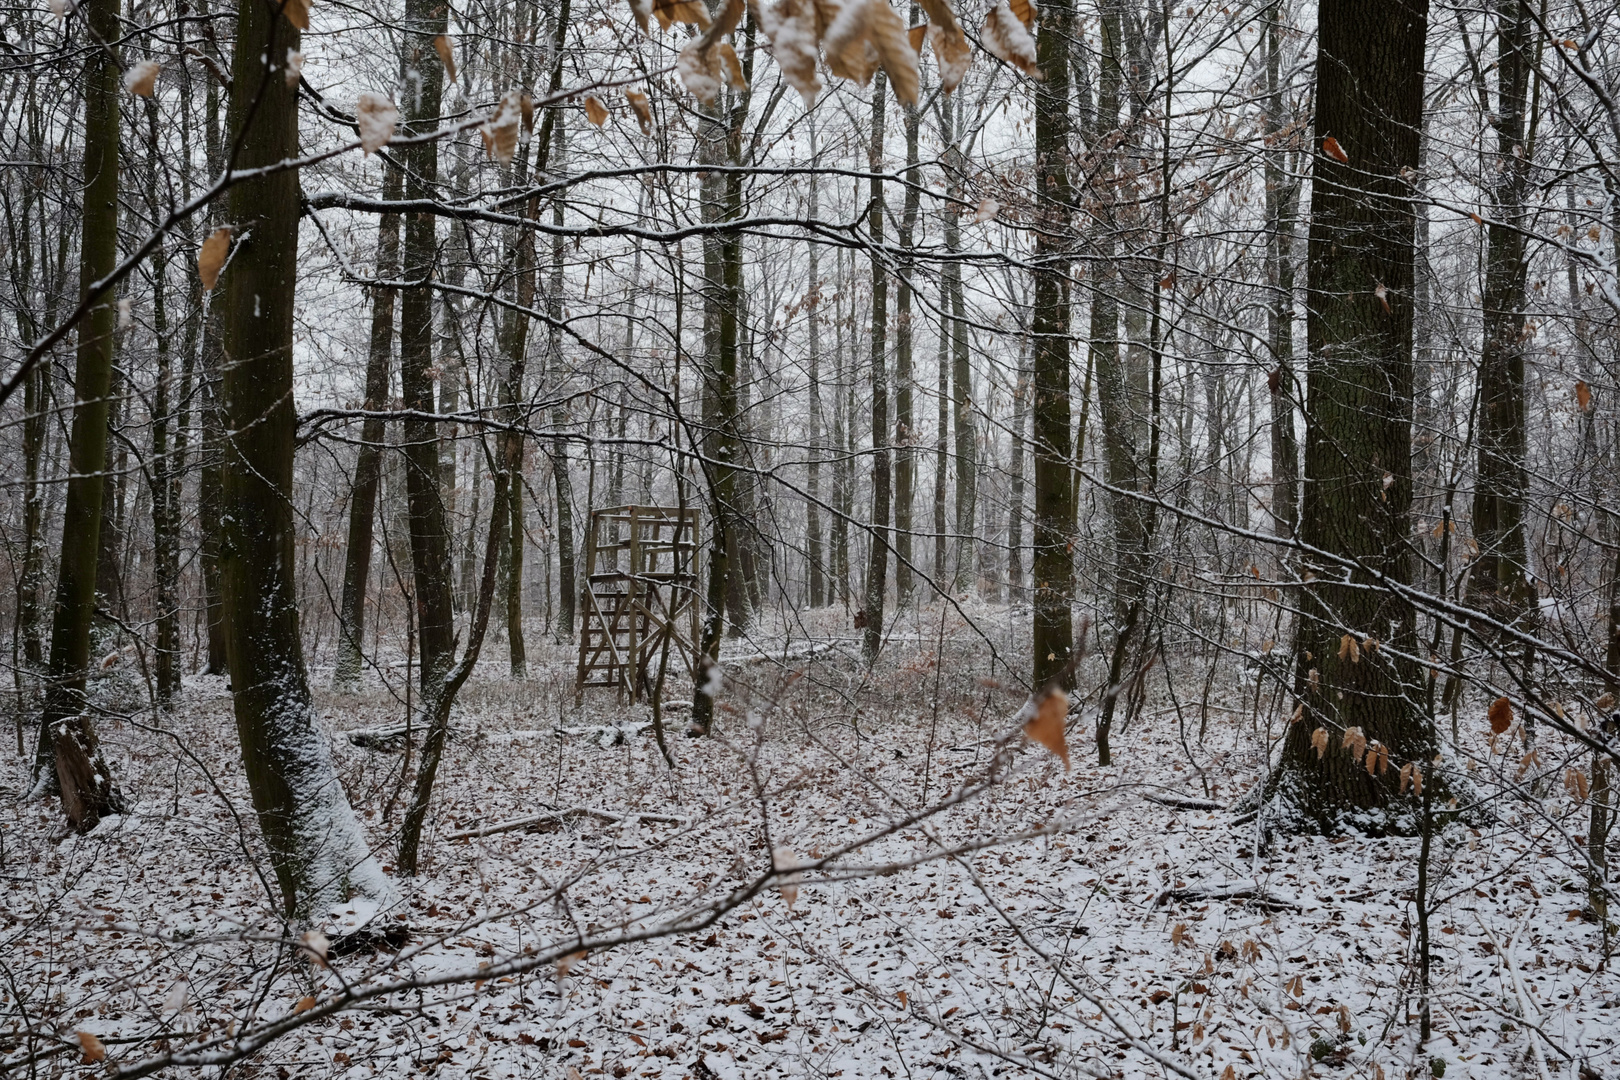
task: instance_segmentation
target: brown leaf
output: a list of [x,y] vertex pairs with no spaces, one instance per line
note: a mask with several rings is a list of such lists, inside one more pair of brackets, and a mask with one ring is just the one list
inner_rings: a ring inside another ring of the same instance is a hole
[[499,102],[489,118],[479,129],[487,152],[502,164],[510,164],[515,154],[522,109],[520,93],[510,90]]
[[807,109],[813,105],[821,87],[818,75],[820,39],[824,28],[820,23],[814,0],[782,0],[768,8],[756,0],[753,7],[756,22],[771,43],[771,50],[785,81],[799,92]]
[[456,81],[457,74],[451,41],[447,35],[441,34],[434,38],[432,44],[444,67],[451,83]]
[[791,908],[797,899],[798,886],[803,877],[796,871],[800,864],[798,858],[791,848],[780,846],[773,850],[772,856],[773,868],[778,875],[778,889],[785,903]]
[[311,961],[322,967],[328,967],[329,941],[321,930],[315,929],[304,933],[300,939],[299,949],[308,955]]
[[363,151],[369,155],[388,143],[394,135],[399,117],[398,109],[388,98],[376,93],[362,92],[357,99],[356,112],[358,133]]
[[643,33],[650,33],[650,18],[653,13],[653,7],[652,0],[628,0],[633,15],[638,26]]
[[971,220],[972,224],[995,220],[1001,207],[995,199],[985,198],[979,203]]
[[83,1054],[82,1064],[96,1064],[106,1059],[106,1050],[104,1045],[97,1036],[87,1031],[75,1032]]
[[1387,299],[1388,293],[1388,288],[1381,282],[1376,285],[1374,294],[1381,304],[1386,314],[1392,314],[1392,309]]
[[199,251],[198,266],[199,277],[205,291],[212,291],[216,284],[225,262],[228,253],[231,234],[230,226],[217,228],[203,243]]
[[1285,988],[1287,992],[1297,999],[1303,997],[1304,989],[1302,976],[1295,974],[1287,983]]
[[600,128],[608,118],[609,112],[606,106],[594,95],[585,97],[584,107],[588,122]]
[[1320,759],[1325,757],[1329,736],[1327,730],[1323,727],[1318,727],[1313,731],[1311,739],[1311,745],[1316,751]]
[[929,28],[928,24],[924,23],[912,27],[907,31],[908,40],[912,48],[920,57]]
[[535,103],[528,93],[521,93],[520,98],[520,106],[522,117],[523,130],[532,134],[534,126]]
[[313,996],[305,996],[297,1001],[294,1007],[294,1013],[301,1013],[314,1008],[316,1004],[316,998]]
[[287,53],[287,60],[284,78],[287,87],[292,88],[297,86],[300,82],[304,57],[302,53],[290,48]]
[[1350,159],[1348,155],[1336,139],[1332,136],[1328,136],[1323,140],[1322,149],[1325,154],[1342,164],[1348,164]]
[[698,0],[652,0],[651,9],[661,28],[666,30],[672,25],[678,23],[706,28],[711,24],[706,5]]
[[990,10],[980,32],[980,39],[985,48],[1000,59],[1033,77],[1040,77],[1035,45],[1026,25],[1009,6],[1008,0],[999,0]]
[[[928,18],[927,38],[933,49],[940,71],[941,89],[948,94],[959,85],[971,62],[971,50],[960,22],[946,0],[920,0],[920,4]],[[920,44],[916,49],[920,53]]]
[[733,45],[729,42],[721,42],[717,47],[722,67],[728,85],[734,90],[741,91],[748,89],[748,83],[743,71],[742,65]]
[[653,119],[648,94],[634,89],[627,89],[625,93],[626,100],[637,119],[643,133],[650,135],[652,131]]
[[1038,12],[1036,5],[1032,0],[1008,0],[1010,10],[1022,23],[1027,30],[1032,30],[1034,21]]
[[1583,379],[1575,383],[1575,392],[1578,408],[1583,413],[1590,410],[1592,399],[1592,394],[1589,386]]
[[1589,790],[1589,781],[1584,771],[1577,769],[1567,769],[1564,778],[1564,785],[1567,792],[1578,801],[1585,801]]
[[1186,938],[1188,929],[1186,923],[1179,922],[1172,927],[1170,935],[1173,947],[1179,947]]
[[123,74],[123,85],[128,92],[136,96],[151,97],[154,91],[156,78],[162,66],[154,60],[144,60],[130,66]]
[[1071,768],[1065,733],[1069,702],[1066,694],[1060,690],[1053,690],[1038,703],[1036,715],[1022,726],[1024,733],[1063,761],[1066,770]]
[[1346,729],[1341,744],[1342,748],[1350,750],[1352,758],[1359,763],[1362,759],[1365,753],[1368,741],[1361,727],[1357,726],[1351,726]]
[[312,0],[283,0],[282,13],[292,25],[300,30],[305,30],[309,29]]
[[1488,718],[1492,733],[1499,735],[1504,733],[1513,725],[1514,717],[1511,703],[1507,697],[1503,696],[1494,700],[1488,709]]
[[916,52],[911,48],[905,24],[885,0],[852,0],[829,25],[823,42],[829,70],[835,75],[865,85],[880,67],[885,71],[897,99],[906,104],[916,105],[919,78]]

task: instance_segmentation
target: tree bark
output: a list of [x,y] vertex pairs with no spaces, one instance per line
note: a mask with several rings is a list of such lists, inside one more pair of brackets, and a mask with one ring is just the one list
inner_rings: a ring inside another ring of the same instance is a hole
[[[978,476],[976,426],[972,414],[970,357],[964,295],[960,263],[952,258],[942,270],[942,285],[951,320],[951,397],[955,431],[955,507],[951,590],[959,592],[972,586],[976,563],[976,513]],[[941,105],[948,190],[953,196],[944,211],[944,237],[947,253],[960,252],[960,201],[963,167],[954,104],[948,97]]]
[[1035,134],[1037,209],[1035,293],[1032,315],[1033,435],[1035,494],[1033,530],[1032,685],[1041,686],[1068,667],[1073,647],[1074,578],[1072,548],[1076,512],[1072,461],[1069,328],[1070,314],[1065,253],[1069,232],[1070,187],[1067,164],[1070,131],[1068,50],[1073,30],[1072,0],[1050,0],[1042,9],[1037,54],[1044,80],[1035,83]]
[[[915,588],[913,569],[913,521],[917,467],[916,434],[913,407],[913,288],[914,262],[908,258],[902,263],[896,300],[895,339],[894,519],[896,564],[895,569],[897,609],[909,599]],[[915,231],[920,212],[921,175],[919,166],[920,112],[916,106],[907,105],[904,116],[904,131],[906,142],[906,187],[898,236],[901,249],[909,254],[915,243]]]
[[[1409,178],[1418,163],[1428,0],[1328,0],[1320,6],[1314,146],[1314,181],[1308,257],[1307,400],[1304,489],[1299,532],[1304,544],[1356,560],[1355,570],[1307,559],[1294,644],[1295,690],[1302,717],[1288,728],[1279,766],[1268,785],[1267,820],[1272,828],[1415,832],[1417,804],[1399,794],[1395,770],[1376,776],[1340,744],[1349,728],[1386,746],[1393,766],[1413,765],[1427,772],[1438,747],[1431,719],[1422,708],[1414,608],[1378,580],[1409,581],[1413,341],[1414,219]],[[1326,753],[1312,748],[1313,731],[1325,728]]]
[[[221,392],[225,459],[222,472],[220,565],[227,649],[246,778],[287,911],[300,919],[320,918],[333,906],[360,897],[381,907],[394,901],[394,890],[372,855],[338,778],[325,735],[316,722],[302,651],[295,584],[295,529],[291,499],[296,426],[293,386],[293,329],[300,197],[298,173],[288,170],[255,178],[231,188],[226,214],[239,244],[224,274]],[[298,155],[298,91],[285,80],[284,57],[299,44],[299,32],[261,0],[239,0],[228,124],[237,168],[251,169],[294,158]]]
[[1268,334],[1274,370],[1268,375],[1271,410],[1270,433],[1273,531],[1279,536],[1292,536],[1298,524],[1298,442],[1295,430],[1296,395],[1293,355],[1295,265],[1294,260],[1294,226],[1300,187],[1286,169],[1288,153],[1281,134],[1285,124],[1285,90],[1281,76],[1281,4],[1275,1],[1266,12],[1268,106],[1266,116],[1267,150],[1265,156],[1268,278],[1273,290],[1267,312]]
[[109,406],[117,322],[116,297],[110,289],[93,296],[92,285],[112,271],[118,258],[120,67],[115,43],[121,36],[119,0],[89,0],[85,13],[90,32],[102,44],[88,53],[85,87],[85,119],[79,295],[94,302],[79,326],[69,469],[45,698],[34,768],[35,785],[59,791],[71,826],[89,832],[108,813],[122,812],[124,803],[98,750],[95,726],[84,697],[94,616],[107,460]]
[[[351,492],[340,611],[340,630],[333,685],[346,690],[358,689],[361,681],[369,572],[373,551],[373,535],[386,425],[382,418],[369,416],[362,421],[361,439]],[[394,341],[395,288],[379,287],[374,289],[364,408],[371,412],[387,408]],[[379,216],[377,248],[377,278],[384,280],[396,279],[400,272],[400,220],[398,214],[386,213]],[[396,202],[403,194],[403,178],[397,169],[385,166],[383,199]]]
[[868,666],[874,664],[882,643],[889,553],[889,526],[891,482],[888,422],[887,329],[887,274],[877,253],[883,244],[885,202],[881,178],[887,86],[885,75],[880,71],[873,81],[869,167],[871,178],[869,182],[868,229],[872,242],[871,275],[871,348],[872,513],[864,603],[863,659]]

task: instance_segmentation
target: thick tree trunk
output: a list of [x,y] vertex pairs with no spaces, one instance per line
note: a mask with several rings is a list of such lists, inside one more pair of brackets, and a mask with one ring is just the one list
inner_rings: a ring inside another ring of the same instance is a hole
[[[333,684],[340,689],[357,689],[361,681],[369,572],[373,551],[373,535],[386,425],[381,417],[368,416],[362,421],[361,439],[351,492],[340,611],[340,631]],[[381,286],[374,290],[364,407],[368,411],[384,410],[388,404],[394,339],[395,289]],[[400,272],[400,219],[396,213],[379,215],[377,249],[377,278],[384,280],[396,279]],[[398,170],[385,167],[383,198],[389,201],[397,201],[403,192],[403,178]]]
[[[175,454],[177,442],[183,440],[171,414],[171,385],[174,373],[167,307],[168,245],[160,243],[152,257],[152,314],[157,369],[151,405],[151,458],[150,467],[153,550],[153,580],[155,597],[153,674],[157,699],[163,705],[171,704],[179,694],[179,508]],[[155,98],[147,98],[147,204],[154,217],[160,212],[156,179],[162,164],[159,159],[158,112]],[[184,402],[183,394],[172,400]]]
[[873,81],[869,167],[872,177],[869,183],[868,229],[873,246],[871,265],[871,345],[872,514],[864,604],[863,658],[868,666],[874,663],[882,643],[889,554],[889,525],[891,482],[888,421],[887,330],[887,274],[877,253],[883,242],[885,205],[882,181],[885,112],[887,80],[881,71]]
[[98,750],[95,727],[84,698],[96,594],[107,459],[109,406],[117,318],[116,298],[110,289],[92,298],[91,285],[114,270],[118,254],[118,216],[120,67],[114,44],[121,35],[119,0],[89,0],[86,12],[89,31],[107,45],[90,51],[86,71],[80,295],[94,303],[79,325],[69,469],[45,698],[34,770],[36,786],[59,791],[71,826],[82,831],[93,829],[103,815],[121,811],[124,803]]
[[[1422,706],[1414,612],[1410,603],[1381,586],[1377,576],[1409,581],[1414,230],[1409,177],[1418,163],[1427,0],[1329,0],[1320,7],[1314,147],[1325,149],[1316,154],[1309,249],[1307,413],[1303,499],[1299,532],[1304,543],[1357,561],[1356,569],[1307,560],[1294,648],[1300,718],[1288,728],[1279,766],[1269,784],[1266,818],[1273,828],[1413,832],[1416,804],[1399,794],[1395,769],[1410,764],[1427,772],[1439,745]],[[1351,730],[1388,748],[1392,770],[1377,776],[1340,743]],[[1316,729],[1324,729],[1325,752],[1311,746]]]
[[1069,231],[1070,186],[1067,165],[1070,130],[1069,103],[1069,45],[1074,27],[1071,0],[1050,0],[1042,9],[1037,54],[1044,80],[1035,84],[1037,215],[1035,293],[1032,316],[1033,426],[1035,509],[1033,534],[1032,685],[1041,686],[1068,666],[1073,647],[1074,580],[1072,546],[1076,513],[1070,399],[1069,299],[1066,263],[1060,259]]
[[[1528,0],[1498,0],[1497,106],[1487,114],[1497,136],[1491,193],[1492,219],[1486,233],[1485,274],[1477,431],[1478,459],[1472,512],[1474,538],[1480,550],[1468,580],[1474,603],[1509,624],[1534,617],[1536,606],[1524,531],[1525,500],[1528,483],[1525,401],[1526,216],[1525,201],[1530,164],[1526,144],[1528,98],[1534,31]],[[1478,87],[1482,104],[1490,99],[1483,84]]]
[[[301,918],[320,919],[334,905],[365,899],[380,906],[393,902],[394,890],[371,853],[339,781],[325,735],[316,722],[302,652],[295,584],[295,527],[291,500],[296,423],[293,388],[293,329],[300,199],[298,173],[288,170],[243,182],[231,190],[226,212],[240,243],[224,275],[221,393],[226,457],[223,469],[221,575],[228,654],[246,778],[287,911]],[[240,0],[228,126],[238,168],[253,169],[298,156],[297,89],[284,79],[283,60],[299,44],[299,34],[274,8],[254,0]]]

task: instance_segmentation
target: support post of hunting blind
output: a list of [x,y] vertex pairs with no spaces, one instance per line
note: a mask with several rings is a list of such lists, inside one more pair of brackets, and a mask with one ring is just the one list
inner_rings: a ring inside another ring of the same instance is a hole
[[586,687],[615,687],[620,701],[638,702],[650,694],[657,676],[656,665],[666,640],[692,676],[695,672],[698,635],[698,509],[692,508],[629,505],[592,510],[587,534],[586,571],[581,590],[581,623],[575,693],[576,705],[581,704]]

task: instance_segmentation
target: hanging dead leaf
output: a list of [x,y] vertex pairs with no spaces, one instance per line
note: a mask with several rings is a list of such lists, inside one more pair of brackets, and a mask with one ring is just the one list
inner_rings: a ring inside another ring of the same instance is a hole
[[972,223],[980,223],[994,220],[999,213],[1000,207],[999,203],[994,199],[986,198],[979,203],[971,220]]
[[1071,768],[1065,733],[1069,703],[1067,696],[1063,691],[1054,689],[1038,703],[1035,715],[1023,725],[1024,733],[1063,761],[1066,770]]
[[228,254],[231,231],[230,227],[219,227],[201,245],[198,260],[198,271],[201,282],[205,291],[212,291],[216,284]]
[[1307,674],[1307,680],[1309,687],[1312,692],[1318,691],[1320,687],[1320,681],[1319,670],[1315,668],[1310,668]]
[[303,54],[296,49],[289,49],[287,53],[287,60],[284,77],[286,85],[290,88],[295,87],[299,84],[304,60]]
[[651,0],[651,10],[664,30],[677,23],[707,28],[711,23],[706,5],[699,0]]
[[842,8],[828,26],[823,41],[828,68],[835,76],[866,85],[879,68],[885,71],[896,98],[906,104],[916,105],[919,78],[916,53],[909,43],[906,25],[885,0],[854,0]]
[[606,106],[595,96],[587,96],[584,101],[584,108],[588,121],[595,126],[601,127],[609,117],[609,112]]
[[123,85],[128,92],[136,96],[151,97],[154,91],[156,77],[161,69],[161,64],[151,60],[143,60],[132,65],[123,73]]
[[1311,738],[1311,746],[1318,754],[1319,759],[1324,759],[1329,737],[1327,730],[1323,727],[1318,727],[1313,732]]
[[310,16],[312,5],[312,0],[283,0],[282,12],[289,22],[299,30],[308,30],[310,23]]
[[[926,37],[933,50],[939,69],[942,90],[949,94],[959,85],[971,62],[971,50],[960,22],[946,0],[919,0],[929,20]],[[922,50],[919,44],[916,51]]]
[[1034,40],[1028,32],[1028,27],[1009,6],[1008,0],[999,0],[990,10],[980,31],[980,40],[984,47],[998,58],[1035,78],[1041,78]]
[[818,74],[821,28],[814,0],[781,0],[769,8],[757,2],[754,6],[755,20],[771,43],[771,50],[785,81],[799,92],[806,108],[813,105],[821,87]]
[[1039,11],[1034,0],[1008,0],[1008,4],[1011,11],[1019,20],[1027,30],[1032,30],[1034,21]]
[[444,67],[450,83],[455,83],[457,74],[451,39],[446,35],[440,34],[433,39],[432,44]]
[[1361,727],[1357,726],[1351,726],[1346,729],[1341,743],[1341,747],[1350,751],[1353,760],[1359,763],[1365,754],[1368,741]]
[[510,164],[515,154],[522,110],[520,94],[516,91],[509,91],[499,102],[489,118],[479,129],[487,152],[492,157],[503,164]]
[[727,83],[733,90],[742,91],[748,89],[748,83],[743,70],[742,65],[733,45],[729,42],[721,42],[717,47],[722,69]]
[[1295,709],[1291,715],[1290,720],[1291,723],[1297,723],[1302,719],[1304,709],[1303,702],[1297,702]]
[[532,134],[534,127],[535,103],[531,96],[525,92],[520,94],[520,107],[522,118],[522,123],[524,131]]
[[1375,741],[1370,744],[1365,760],[1365,765],[1370,776],[1380,776],[1387,772],[1389,765],[1389,750],[1386,744]]
[[312,962],[321,967],[328,967],[329,942],[325,935],[317,928],[304,933],[300,939],[299,950],[308,956]]
[[1592,394],[1589,386],[1583,379],[1575,383],[1575,395],[1579,411],[1584,413],[1590,410],[1592,399]]
[[912,48],[920,57],[929,28],[928,24],[924,23],[911,27],[908,31],[908,40]]
[[625,93],[626,100],[636,118],[643,133],[648,135],[652,134],[653,120],[648,94],[634,89],[627,89]]
[[1564,776],[1564,788],[1577,801],[1586,801],[1589,789],[1589,781],[1584,771],[1577,769],[1567,769]]
[[559,982],[568,976],[573,966],[585,958],[586,954],[583,950],[564,955],[557,960],[556,971],[556,977]]
[[1388,293],[1388,288],[1381,282],[1376,285],[1374,294],[1381,304],[1386,314],[1392,314],[1392,308],[1387,299]]
[[677,58],[677,72],[688,91],[703,104],[711,104],[717,99],[723,75],[718,57],[713,49],[698,48],[701,38],[690,43],[681,50]]
[[1401,768],[1399,776],[1399,793],[1404,794],[1410,784],[1414,796],[1421,796],[1423,788],[1423,777],[1421,769],[1416,763],[1408,763]]
[[296,1002],[294,1008],[294,1013],[302,1013],[314,1008],[316,1004],[316,998],[313,996],[305,996]]
[[784,901],[790,908],[795,904],[802,876],[797,871],[800,863],[794,851],[786,846],[778,846],[773,851],[772,856],[773,868],[778,876],[778,890]]
[[1342,164],[1348,164],[1350,159],[1348,155],[1336,139],[1332,136],[1328,136],[1323,139],[1322,149],[1325,154]]
[[652,0],[628,0],[634,18],[640,30],[644,33],[650,33],[650,19],[653,13],[653,7]]
[[88,1031],[77,1031],[76,1035],[83,1055],[82,1064],[96,1064],[106,1059],[106,1050],[104,1045],[98,1037]]
[[897,992],[897,997],[903,1010],[909,1006],[909,1000],[908,993],[903,990]]
[[1494,700],[1488,709],[1488,719],[1492,733],[1499,735],[1504,733],[1513,725],[1514,717],[1511,703],[1507,697],[1503,696]]
[[398,109],[389,99],[377,93],[363,92],[358,97],[356,107],[357,128],[362,148],[366,155],[373,153],[389,142],[394,135],[399,118]]

